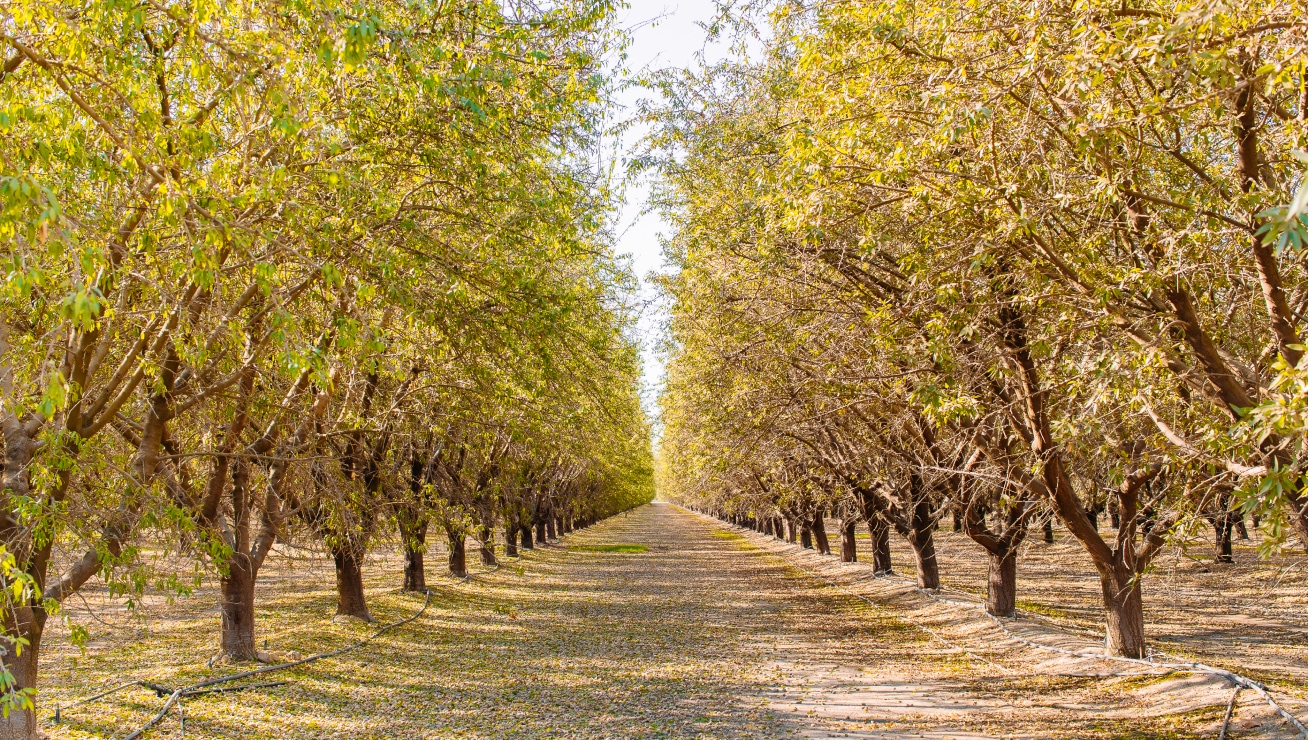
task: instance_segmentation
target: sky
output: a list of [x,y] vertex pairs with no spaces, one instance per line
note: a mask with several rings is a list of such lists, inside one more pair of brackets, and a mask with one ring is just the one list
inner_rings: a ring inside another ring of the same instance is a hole
[[[725,48],[721,43],[705,48],[705,31],[698,25],[711,19],[716,4],[711,0],[630,0],[630,7],[621,15],[621,22],[633,38],[626,62],[628,69],[636,71],[697,66],[696,54],[703,50],[710,61],[725,55]],[[655,300],[657,293],[648,279],[650,275],[664,270],[659,236],[668,232],[666,223],[656,214],[642,214],[649,194],[648,182],[628,186],[619,219],[617,252],[630,255],[635,272],[641,279],[641,296],[645,305],[640,324],[644,365],[644,397],[647,411],[657,414],[656,397],[663,370],[656,348],[664,312]],[[617,117],[622,120],[634,115],[637,102],[653,95],[650,91],[634,88],[619,93]],[[630,152],[644,131],[636,129],[607,144],[607,148],[619,161]]]

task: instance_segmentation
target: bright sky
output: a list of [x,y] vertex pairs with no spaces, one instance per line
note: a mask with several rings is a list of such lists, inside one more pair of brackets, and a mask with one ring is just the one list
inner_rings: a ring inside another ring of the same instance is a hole
[[[695,54],[704,49],[705,33],[698,24],[711,19],[715,4],[710,0],[630,0],[631,7],[622,16],[622,25],[632,34],[633,42],[628,52],[627,66],[634,71],[696,66]],[[618,251],[631,255],[635,271],[642,281],[642,294],[647,306],[641,321],[645,375],[645,404],[650,413],[656,412],[657,387],[662,375],[662,365],[655,350],[663,313],[653,301],[657,294],[647,279],[651,273],[661,272],[664,268],[659,237],[667,231],[666,224],[656,214],[641,215],[649,194],[648,183],[638,183],[628,189],[620,220]],[[636,102],[652,96],[648,90],[632,89],[622,93],[617,100],[625,109],[616,113],[623,120],[634,114]],[[607,145],[616,149],[620,166],[624,156],[643,134],[643,130],[632,130],[623,141],[611,142]],[[706,51],[710,59],[721,58],[724,52],[722,45],[716,44]]]

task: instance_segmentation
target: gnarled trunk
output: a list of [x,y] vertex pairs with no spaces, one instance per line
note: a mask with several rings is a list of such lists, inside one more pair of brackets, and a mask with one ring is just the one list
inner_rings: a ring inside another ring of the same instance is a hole
[[356,618],[369,622],[373,621],[366,604],[361,569],[361,556],[349,545],[341,547],[332,547],[332,554],[335,567],[338,601],[336,615]]
[[842,521],[841,532],[841,562],[857,562],[856,528],[857,524],[856,520],[850,518]]

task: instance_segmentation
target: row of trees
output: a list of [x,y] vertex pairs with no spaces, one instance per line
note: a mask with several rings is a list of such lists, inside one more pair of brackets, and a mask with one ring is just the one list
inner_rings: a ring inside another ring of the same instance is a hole
[[[1212,526],[1220,560],[1231,560],[1231,532],[1252,512],[1268,549],[1308,540],[1304,455],[1308,434],[1302,333],[1308,292],[1303,250],[1308,243],[1308,81],[1305,74],[1308,28],[1300,7],[1269,2],[979,2],[868,2],[772,4],[760,56],[661,81],[667,99],[647,162],[660,175],[662,204],[676,231],[666,251],[676,270],[663,281],[672,309],[659,476],[672,497],[773,533],[808,527],[821,542],[824,513],[839,518],[845,556],[852,557],[855,526],[869,524],[877,568],[889,569],[888,538],[895,532],[913,547],[920,587],[939,587],[932,532],[950,514],[989,560],[989,611],[1013,613],[1018,547],[1032,524],[1054,514],[1080,544],[1101,579],[1109,654],[1145,655],[1141,581],[1165,543]],[[724,16],[748,28],[750,13]]]
[[605,89],[599,60],[616,38],[607,1],[357,3],[334,0],[69,3],[21,0],[0,8],[0,238],[5,245],[0,302],[0,568],[4,597],[0,737],[37,737],[34,702],[42,634],[61,604],[97,576],[122,598],[156,587],[186,593],[208,573],[221,584],[220,651],[235,661],[256,658],[254,603],[259,571],[278,542],[318,542],[335,560],[339,613],[369,619],[360,568],[368,551],[392,526],[405,553],[404,587],[424,591],[423,555],[431,526],[448,545],[450,573],[466,576],[465,540],[472,535],[489,563],[500,532],[507,550],[636,505],[652,496],[652,459],[638,394],[639,360],[631,339],[633,277],[609,250],[605,228],[610,196],[584,154],[593,149]]

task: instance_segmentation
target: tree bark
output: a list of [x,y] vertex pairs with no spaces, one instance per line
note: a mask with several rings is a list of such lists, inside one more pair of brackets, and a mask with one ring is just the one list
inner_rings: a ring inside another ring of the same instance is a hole
[[917,583],[920,588],[937,591],[940,587],[939,573],[933,537],[933,521],[931,517],[930,503],[923,497],[914,505],[908,540],[914,551],[917,568]]
[[1051,544],[1055,542],[1053,528],[1053,518],[1051,514],[1050,516],[1045,517],[1043,524],[1043,530],[1044,542]]
[[791,518],[787,518],[786,523],[787,527],[786,542],[793,544],[797,543],[798,531],[798,526],[795,519]]
[[879,517],[873,517],[868,523],[873,554],[874,574],[889,574],[893,572],[890,546],[890,525]]
[[1139,580],[1124,567],[1119,564],[1108,577],[1101,576],[1101,583],[1107,614],[1106,637],[1106,655],[1141,659],[1146,657],[1142,597]]
[[402,514],[397,517],[404,550],[404,581],[403,590],[409,592],[425,592],[427,588],[425,582],[424,554],[427,523],[425,519],[415,522],[407,519],[406,515]]
[[338,597],[337,616],[345,616],[357,618],[367,622],[373,621],[366,604],[361,569],[360,557],[349,545],[331,548],[335,567]]
[[508,522],[505,527],[505,553],[506,557],[518,557],[518,547],[517,543],[519,526],[513,522]]
[[543,546],[548,544],[546,533],[546,527],[544,519],[543,518],[536,520],[535,527],[536,528],[535,535],[536,543]]
[[497,565],[497,559],[494,551],[493,530],[488,526],[483,526],[480,531],[480,538],[481,542],[479,550],[482,565],[492,566]]
[[558,540],[558,533],[555,524],[555,520],[552,514],[545,517],[546,537],[547,540]]
[[222,654],[233,661],[246,661],[256,659],[257,652],[254,634],[254,597],[255,575],[250,565],[248,556],[237,552],[228,562],[228,574],[220,579],[221,611],[220,645]]
[[800,535],[800,544],[805,549],[813,549],[813,544],[812,527],[810,522],[806,521],[801,524]]
[[1232,534],[1234,527],[1232,513],[1228,511],[1219,514],[1214,517],[1212,522],[1215,530],[1216,550],[1215,563],[1234,563],[1233,552]]
[[448,565],[451,575],[461,578],[467,578],[466,547],[465,535],[461,532],[457,533],[450,531],[448,535],[449,552]]
[[831,555],[831,550],[825,527],[825,511],[820,508],[814,516],[811,527],[812,529],[816,548],[820,554],[827,555]]
[[524,524],[520,526],[521,546],[522,550],[533,550],[534,548],[532,529],[529,524]]
[[857,562],[857,556],[856,533],[857,521],[852,518],[849,518],[842,522],[841,533],[841,562]]
[[[5,662],[14,676],[16,688],[35,688],[38,684],[38,676],[40,641],[45,619],[41,618],[41,626],[30,625],[28,629],[23,631],[23,635],[29,639],[29,645],[23,648],[23,655],[13,658],[6,656]],[[40,723],[33,709],[14,709],[7,718],[0,719],[0,740],[37,740],[45,737],[40,730]]]
[[987,552],[988,562],[988,586],[986,611],[991,615],[1005,617],[1015,617],[1017,548],[1007,548],[998,553]]

